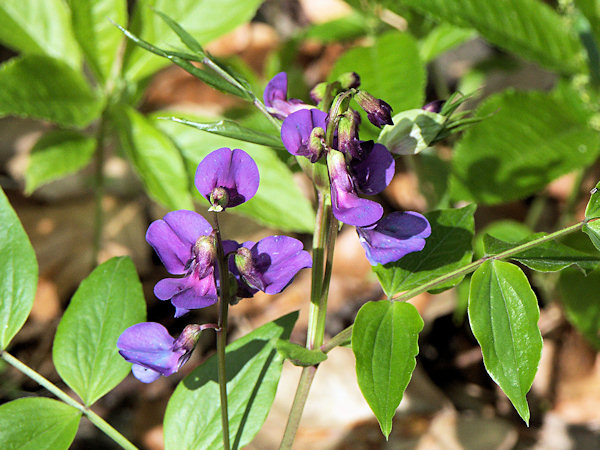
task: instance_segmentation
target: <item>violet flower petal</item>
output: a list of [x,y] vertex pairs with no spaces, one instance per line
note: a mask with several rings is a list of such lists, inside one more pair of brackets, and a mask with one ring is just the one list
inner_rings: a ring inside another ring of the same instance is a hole
[[178,210],[166,214],[163,219],[156,220],[149,227],[146,234],[146,240],[154,249],[165,266],[168,272],[172,274],[183,274],[186,270],[186,265],[192,256],[192,248],[198,237],[202,235],[210,235],[212,228],[209,223],[200,215],[192,211],[182,210]]
[[198,166],[195,177],[195,185],[200,193],[209,201],[212,190],[221,187],[226,189],[230,199],[225,207],[233,207],[241,204],[251,199],[255,194],[259,185],[259,174],[257,165],[247,153],[239,149],[220,148],[212,152],[203,159]]
[[288,87],[287,74],[284,72],[280,72],[271,79],[267,85],[264,92],[263,97],[264,102],[270,114],[280,119],[284,119],[292,113],[301,109],[310,108],[313,107],[306,104],[298,99],[287,99],[287,93]]
[[385,264],[396,261],[411,252],[421,251],[425,245],[425,238],[429,237],[431,233],[430,224],[424,216],[415,212],[409,211],[405,212],[394,212],[383,218],[378,223],[368,227],[356,227],[360,242],[366,252],[367,258],[372,265]]
[[131,369],[134,376],[140,381],[144,383],[150,383],[160,378],[161,374],[160,372],[151,369],[137,364],[133,364]]
[[281,130],[281,134],[282,142],[290,154],[304,156],[312,160],[310,162],[315,162],[313,153],[309,150],[310,138],[311,133],[314,128],[319,127],[325,130],[327,126],[326,121],[327,117],[326,113],[317,109],[302,109],[291,114],[284,120]]
[[186,310],[203,308],[212,305],[218,301],[213,271],[211,269],[204,278],[199,278],[192,274],[182,278],[167,278],[160,281],[155,285],[154,294],[161,300],[170,300],[175,307]]
[[395,173],[395,162],[393,157],[384,145],[380,144],[374,144],[367,142],[362,142],[361,146],[364,157],[362,160],[352,159],[350,163],[350,167],[353,180],[358,191],[363,194],[370,195],[374,195],[379,193],[385,189],[390,183]]

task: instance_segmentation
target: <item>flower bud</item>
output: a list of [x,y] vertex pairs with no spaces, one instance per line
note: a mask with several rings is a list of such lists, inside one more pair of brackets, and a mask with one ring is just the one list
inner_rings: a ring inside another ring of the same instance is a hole
[[337,79],[340,83],[341,87],[345,90],[354,88],[358,88],[360,85],[360,78],[358,74],[354,72],[346,72],[338,77]]
[[309,144],[308,148],[311,155],[313,155],[308,158],[312,161],[317,161],[321,157],[323,153],[326,149],[325,142],[325,130],[320,127],[315,127],[311,132],[309,139]]
[[228,204],[229,200],[229,195],[227,191],[224,187],[215,187],[211,192],[209,196],[209,200],[211,204],[209,211],[219,212],[223,211]]
[[422,107],[422,110],[431,112],[436,113],[440,113],[441,110],[445,102],[444,100],[436,100],[427,104]]
[[325,96],[327,89],[328,83],[326,82],[321,82],[314,86],[310,92],[310,96],[313,101],[318,104],[318,103],[322,101]]
[[360,122],[360,116],[355,110],[348,110],[339,118],[338,127],[338,150],[354,159],[362,159],[362,154],[360,142],[358,138],[358,129]]
[[391,106],[384,101],[376,98],[367,92],[362,90],[356,94],[354,98],[365,111],[370,122],[380,128],[384,125],[393,125],[391,114],[392,110]]
[[180,359],[180,365],[183,365],[189,358],[191,354],[199,339],[201,332],[205,327],[197,324],[191,324],[186,326],[178,338],[174,341],[173,346],[173,351],[185,350],[185,352]]

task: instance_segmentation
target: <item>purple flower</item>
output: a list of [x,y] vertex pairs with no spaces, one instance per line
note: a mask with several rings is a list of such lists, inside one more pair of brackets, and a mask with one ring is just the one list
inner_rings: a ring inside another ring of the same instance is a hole
[[360,116],[357,111],[349,110],[339,118],[338,127],[338,142],[337,149],[343,153],[355,159],[362,159],[364,155],[363,154],[358,136],[358,128],[361,121]]
[[327,114],[317,109],[304,110],[293,112],[284,120],[281,130],[281,134],[282,142],[290,154],[304,156],[311,160],[313,163],[317,161],[321,155],[321,148],[313,142],[320,137],[324,137],[325,131],[327,127]]
[[198,340],[201,330],[207,327],[193,324],[186,327],[178,338],[174,339],[162,325],[154,322],[145,322],[131,326],[122,333],[118,339],[117,346],[121,355],[127,361],[133,363],[132,370],[134,376],[144,383],[150,383],[161,376],[168,376],[178,371],[181,366],[187,362]]
[[161,300],[170,300],[176,308],[175,317],[179,317],[192,309],[202,308],[216,303],[217,299],[214,271],[214,262],[216,253],[212,228],[204,218],[195,212],[184,210],[178,210],[166,214],[163,219],[156,220],[150,225],[146,234],[146,240],[155,250],[169,273],[176,275],[186,274],[181,278],[169,278],[159,281],[154,288],[155,295]]
[[284,119],[290,114],[296,111],[307,108],[311,108],[311,106],[304,104],[300,99],[287,99],[287,91],[288,87],[287,74],[284,72],[280,72],[270,80],[266,87],[263,95],[263,99],[269,113],[274,116],[280,119]]
[[354,98],[365,111],[370,122],[380,128],[384,125],[393,125],[391,114],[392,110],[391,106],[384,101],[373,96],[365,91],[361,90],[356,94]]
[[427,104],[422,107],[422,110],[435,113],[440,113],[441,110],[445,102],[444,100],[436,100]]
[[383,264],[396,261],[411,252],[421,251],[425,245],[425,240],[431,233],[430,224],[424,216],[415,212],[408,211],[406,212],[394,212],[383,218],[371,226],[356,228],[360,242],[366,252],[367,258],[372,265]]
[[257,191],[259,183],[259,174],[257,166],[253,159],[245,151],[238,149],[221,148],[212,152],[203,159],[198,166],[195,177],[195,184],[198,190],[212,205],[211,210],[220,211],[228,207],[237,206],[251,199]]
[[361,226],[365,226],[370,225],[378,221],[383,216],[383,208],[376,202],[358,197],[351,177],[346,166],[346,162],[343,153],[335,150],[330,150],[327,157],[327,164],[329,172],[331,188],[332,210],[335,217],[342,222],[350,225]]
[[281,292],[301,269],[313,267],[310,254],[304,250],[301,242],[296,239],[286,236],[271,236],[260,240],[257,244],[250,241],[244,243],[237,251],[234,257],[235,265],[239,274],[238,282],[243,280],[250,288],[245,291],[253,295],[258,289],[271,295]]
[[393,157],[384,145],[380,144],[374,144],[373,141],[364,141],[360,143],[363,160],[353,159],[349,162],[350,172],[356,188],[358,192],[368,195],[374,195],[383,191],[390,183],[395,173],[395,162]]

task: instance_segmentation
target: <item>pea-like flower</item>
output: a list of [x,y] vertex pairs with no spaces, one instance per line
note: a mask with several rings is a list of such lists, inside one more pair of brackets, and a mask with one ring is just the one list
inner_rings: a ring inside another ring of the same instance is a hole
[[211,225],[200,215],[194,212],[185,210],[178,210],[166,214],[164,218],[153,222],[148,229],[146,235],[147,242],[153,247],[169,273],[176,275],[186,275],[181,278],[167,278],[160,281],[155,285],[154,292],[157,298],[161,300],[170,300],[176,308],[175,317],[180,317],[192,309],[202,308],[216,303],[217,297],[214,272],[216,249]]
[[431,233],[430,224],[424,216],[416,212],[409,211],[405,212],[393,212],[372,225],[364,227],[356,227],[361,245],[365,249],[367,258],[372,265],[385,264],[399,260],[408,253],[420,251],[425,247],[425,238],[429,237]]
[[373,96],[365,91],[361,90],[355,95],[355,99],[367,114],[368,119],[371,123],[380,128],[385,125],[393,125],[393,121],[391,117],[392,107],[384,101]]
[[163,325],[153,322],[145,322],[131,326],[122,333],[118,339],[117,346],[121,355],[126,360],[133,363],[132,370],[134,376],[139,380],[145,383],[153,382],[161,376],[168,376],[178,371],[189,359],[203,329],[211,327],[193,324],[188,325],[177,339],[173,338]]
[[375,195],[383,191],[390,183],[395,173],[395,162],[393,157],[385,146],[381,144],[374,144],[373,141],[364,141],[360,143],[362,159],[351,159],[348,165],[350,174],[359,193],[370,195]]
[[290,154],[308,157],[314,164],[321,156],[323,151],[323,147],[322,143],[314,141],[319,139],[323,140],[327,126],[327,115],[325,112],[315,109],[297,111],[289,115],[282,124],[281,133],[282,142]]
[[263,95],[263,99],[269,113],[275,117],[280,119],[284,119],[293,112],[303,109],[312,108],[312,106],[308,105],[297,99],[288,99],[287,96],[288,85],[287,74],[284,72],[280,72],[270,80],[266,87]]
[[211,210],[220,211],[226,208],[237,206],[249,200],[256,194],[259,184],[259,173],[257,165],[247,153],[239,149],[220,148],[212,152],[203,159],[198,166],[195,177],[195,185],[198,190],[211,204]]

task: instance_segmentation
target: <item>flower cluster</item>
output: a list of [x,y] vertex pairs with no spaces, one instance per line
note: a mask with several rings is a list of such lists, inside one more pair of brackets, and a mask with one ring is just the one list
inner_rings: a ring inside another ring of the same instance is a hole
[[[277,294],[283,290],[300,270],[312,266],[311,256],[303,247],[302,242],[287,236],[271,236],[256,242],[247,241],[241,244],[230,240],[221,241],[217,231],[200,214],[186,210],[171,211],[149,226],[145,239],[154,249],[169,273],[181,277],[164,279],[155,284],[154,293],[161,300],[170,300],[175,308],[175,317],[179,317],[194,309],[203,308],[217,303],[220,288],[218,254],[224,255],[230,278],[236,282],[235,297],[229,300],[235,304],[238,298],[250,298],[259,290],[269,294]],[[150,383],[162,375],[167,376],[177,371],[189,358],[202,330],[217,325],[188,325],[177,339],[172,338],[165,328],[157,323],[147,322],[134,325],[123,332],[117,344],[120,354],[128,361],[133,363],[132,372],[141,381]],[[216,213],[241,204],[251,199],[257,191],[259,183],[259,173],[255,162],[248,154],[239,149],[221,148],[210,153],[198,166],[195,177],[195,187],[211,204],[210,210]]]
[[[264,96],[265,102],[275,116],[284,119],[281,130],[282,142],[290,154],[308,158],[313,164],[325,157],[328,172],[333,215],[341,222],[355,226],[361,243],[371,264],[384,264],[396,261],[408,253],[422,250],[431,231],[430,225],[424,216],[415,212],[395,212],[385,217],[382,206],[375,201],[360,196],[372,196],[380,193],[388,186],[395,172],[395,160],[385,146],[371,141],[360,141],[358,134],[360,116],[358,112],[348,107],[350,97],[354,99],[367,114],[368,120],[378,127],[393,124],[390,105],[359,88],[361,79],[354,73],[345,74],[333,83],[320,83],[311,92],[311,97],[318,102],[322,110],[309,105],[303,105],[297,100],[287,100],[287,76],[283,72],[276,75],[267,85]],[[330,109],[328,114],[322,109]]]

